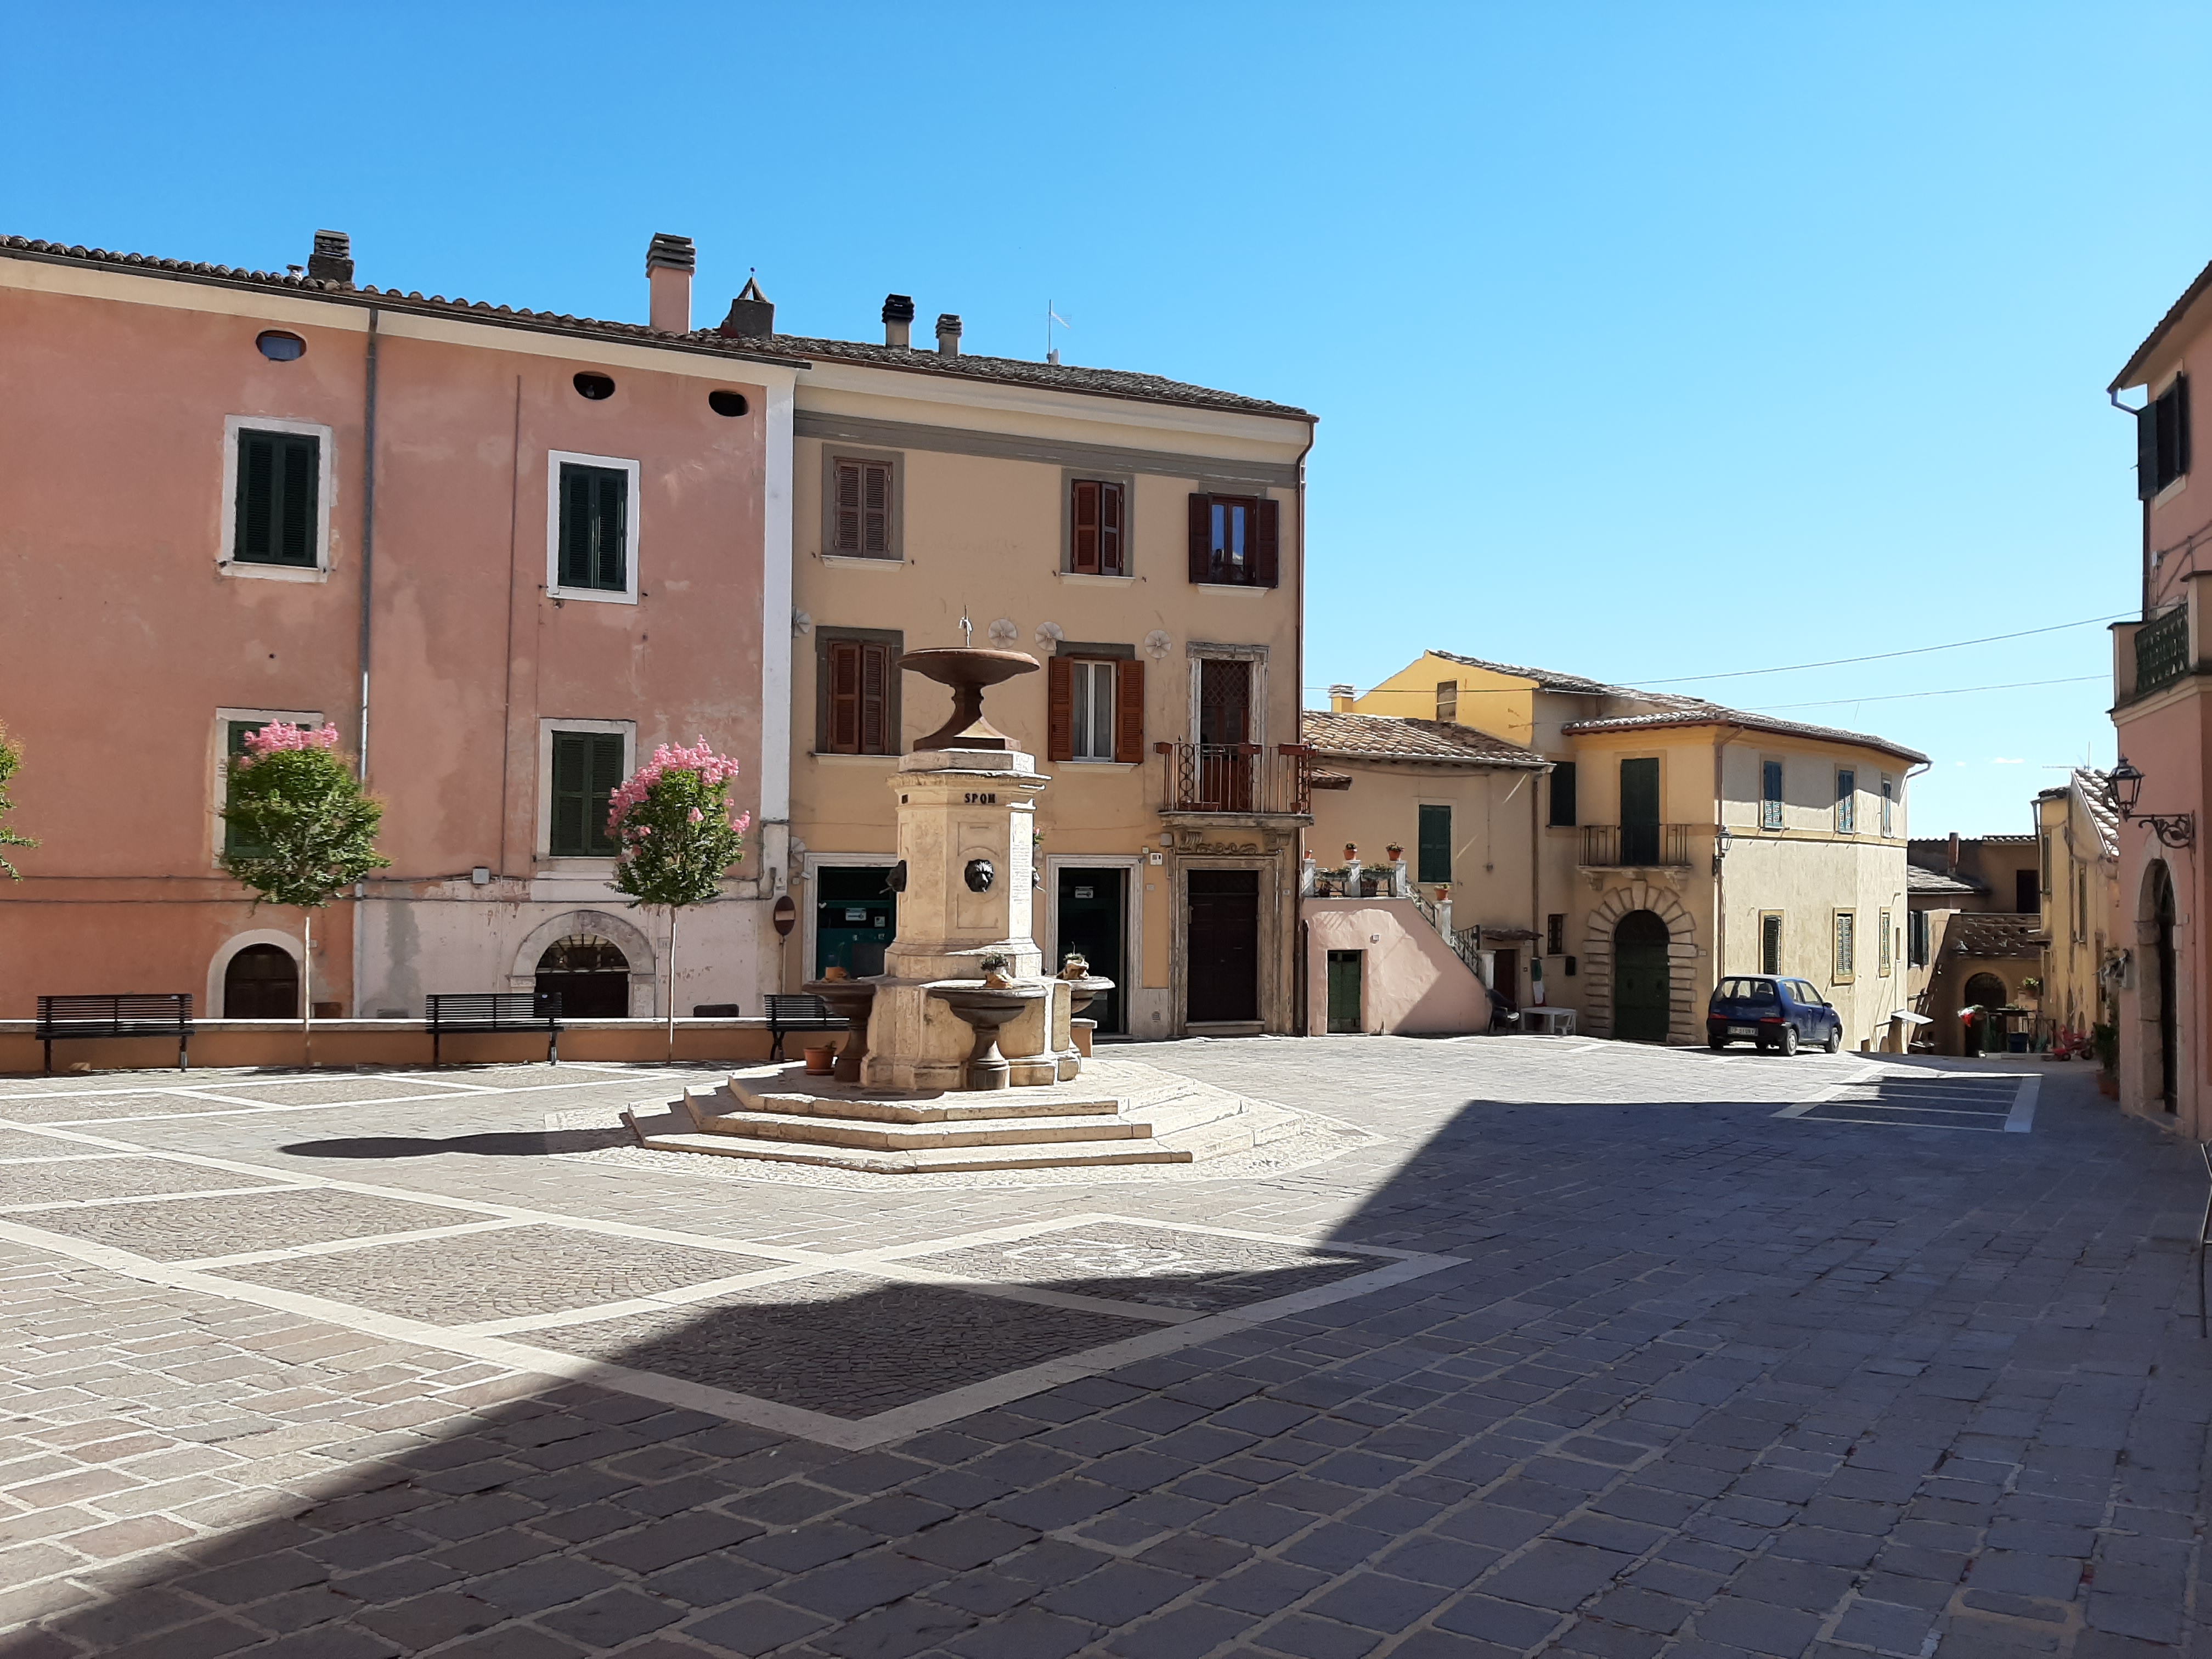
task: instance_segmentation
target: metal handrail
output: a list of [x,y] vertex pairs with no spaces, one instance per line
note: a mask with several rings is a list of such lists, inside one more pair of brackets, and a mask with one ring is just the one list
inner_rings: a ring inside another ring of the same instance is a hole
[[1681,823],[1648,823],[1641,824],[1584,825],[1579,864],[1584,867],[1686,866],[1692,863],[1691,850],[1693,836],[1706,826]]
[[1161,810],[1165,811],[1305,816],[1310,813],[1314,750],[1304,744],[1278,744],[1271,757],[1263,745],[1250,743],[1204,744],[1185,740],[1156,741],[1153,750],[1165,759]]

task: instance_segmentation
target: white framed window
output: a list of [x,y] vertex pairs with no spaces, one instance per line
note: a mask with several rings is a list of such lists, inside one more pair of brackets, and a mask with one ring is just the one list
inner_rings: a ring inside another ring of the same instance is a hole
[[231,763],[245,752],[246,734],[280,721],[303,727],[319,728],[325,722],[323,714],[315,711],[219,707],[216,711],[212,734],[210,804],[211,861],[219,866],[222,855],[236,843],[222,814],[228,801]]
[[1887,977],[1893,973],[1893,948],[1892,913],[1886,908],[1879,912],[1880,933],[1878,949],[1878,972],[1880,976]]
[[1115,759],[1115,663],[1110,660],[1074,659],[1070,665],[1071,690],[1072,760],[1112,762]]
[[636,728],[635,721],[580,719],[544,719],[539,722],[539,774],[537,856],[541,860],[586,860],[599,863],[611,862],[617,851],[606,827],[609,798],[635,768]]
[[1838,769],[1836,773],[1834,817],[1835,830],[1839,836],[1856,834],[1856,771],[1851,769]]
[[330,561],[330,519],[334,484],[332,428],[324,424],[255,416],[225,416],[217,566],[227,575],[299,581],[326,580]]
[[635,604],[639,590],[640,510],[638,505],[640,465],[636,460],[552,450],[548,455],[547,594],[556,599]]
[[1856,975],[1856,913],[1849,910],[1837,910],[1833,916],[1833,951],[1832,982],[1838,984],[1853,982]]
[[1784,828],[1784,762],[1779,758],[1762,757],[1760,763],[1761,787],[1759,827],[1763,830],[1780,830]]
[[1881,834],[1887,838],[1895,836],[1895,813],[1896,798],[1895,780],[1889,775],[1881,775]]

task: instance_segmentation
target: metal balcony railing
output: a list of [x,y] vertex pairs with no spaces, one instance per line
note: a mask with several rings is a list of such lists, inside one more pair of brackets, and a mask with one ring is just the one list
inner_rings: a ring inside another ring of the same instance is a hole
[[1623,825],[1583,825],[1580,865],[1584,867],[1613,867],[1689,866],[1692,836],[1703,827],[1685,823],[1633,823]]
[[1157,742],[1153,747],[1165,763],[1161,808],[1164,811],[1249,815],[1304,816],[1310,814],[1313,750],[1300,744],[1277,744],[1272,756],[1256,744],[1209,744],[1180,740]]
[[2188,608],[2184,605],[2141,626],[2135,634],[2136,690],[2137,696],[2183,677],[2188,671]]

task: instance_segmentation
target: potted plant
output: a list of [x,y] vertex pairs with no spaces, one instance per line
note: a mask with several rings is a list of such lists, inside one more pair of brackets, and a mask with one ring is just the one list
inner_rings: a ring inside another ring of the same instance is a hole
[[1007,989],[1012,982],[1006,971],[1010,959],[1003,953],[991,952],[980,958],[979,965],[982,970],[984,985],[989,989]]
[[1402,860],[1404,849],[1401,844],[1391,843],[1387,848],[1387,853],[1390,860],[1395,863]]
[[832,1074],[836,1050],[827,1044],[820,1046],[808,1046],[804,1049],[805,1072],[807,1076],[828,1076]]
[[1358,850],[1355,843],[1346,843],[1343,849],[1345,860],[1348,864],[1357,860]]
[[1086,957],[1079,951],[1070,951],[1064,956],[1063,965],[1059,976],[1066,980],[1081,979],[1089,976],[1090,966]]

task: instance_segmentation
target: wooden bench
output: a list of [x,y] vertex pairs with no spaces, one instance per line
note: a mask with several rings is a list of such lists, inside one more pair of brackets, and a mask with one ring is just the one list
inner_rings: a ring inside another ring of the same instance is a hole
[[826,1001],[816,994],[769,994],[764,996],[766,1015],[773,1040],[770,1060],[783,1060],[783,1038],[790,1031],[849,1031],[849,1021],[831,1012]]
[[514,993],[507,994],[436,994],[426,997],[427,1026],[434,1038],[434,1068],[441,1063],[441,1040],[443,1034],[480,1034],[543,1030],[548,1036],[547,1064],[557,1064],[557,1037],[560,1031],[561,996],[556,994]]
[[192,999],[190,994],[109,994],[39,996],[34,1035],[44,1044],[45,1070],[52,1073],[52,1042],[59,1040],[159,1036],[177,1037],[179,1071],[188,1069],[188,1044],[192,1022]]

